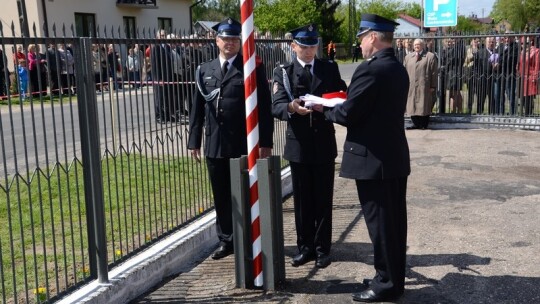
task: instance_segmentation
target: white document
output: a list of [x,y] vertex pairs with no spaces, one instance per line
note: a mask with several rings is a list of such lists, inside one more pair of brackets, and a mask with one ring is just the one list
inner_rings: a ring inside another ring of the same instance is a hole
[[341,98],[332,98],[328,99],[316,96],[309,94],[304,95],[306,96],[300,96],[300,99],[304,101],[305,103],[304,107],[310,107],[318,104],[322,105],[326,107],[333,107],[336,105],[341,104],[347,99]]

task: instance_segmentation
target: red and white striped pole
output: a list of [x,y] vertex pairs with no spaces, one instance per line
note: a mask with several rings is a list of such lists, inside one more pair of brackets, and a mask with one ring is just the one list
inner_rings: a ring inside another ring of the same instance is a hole
[[248,153],[248,164],[250,192],[252,244],[254,279],[254,285],[260,288],[263,284],[263,277],[262,260],[259,209],[258,186],[258,178],[256,161],[259,157],[259,138],[258,119],[256,69],[256,60],[254,36],[253,13],[253,0],[241,0],[242,47],[243,49],[243,64],[246,103],[246,118]]

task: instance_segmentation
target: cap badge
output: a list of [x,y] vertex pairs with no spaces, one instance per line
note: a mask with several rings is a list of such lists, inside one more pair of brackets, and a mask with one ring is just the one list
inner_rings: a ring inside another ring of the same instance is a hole
[[228,20],[228,24],[232,25],[233,23],[232,19],[229,18]]
[[311,24],[308,28],[309,31],[313,31],[313,27]]

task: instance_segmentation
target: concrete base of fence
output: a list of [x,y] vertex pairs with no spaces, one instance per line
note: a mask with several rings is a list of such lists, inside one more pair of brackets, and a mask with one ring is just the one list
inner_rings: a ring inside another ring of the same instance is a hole
[[[529,130],[540,130],[540,118],[526,117],[511,117],[481,116],[477,115],[471,116],[455,116],[449,115],[439,116],[433,115],[430,119],[429,127],[435,129],[439,128],[458,129],[498,128],[516,129]],[[410,123],[410,119],[406,118],[407,123]]]
[[[215,212],[211,212],[179,231],[159,242],[110,271],[108,284],[101,284],[96,281],[90,283],[75,291],[64,298],[60,299],[57,303],[67,304],[78,303],[96,304],[109,303],[127,303],[157,285],[167,277],[186,271],[195,266],[197,261],[206,256],[218,246],[215,224]],[[292,192],[292,182],[289,168],[282,169],[282,192],[283,198]]]

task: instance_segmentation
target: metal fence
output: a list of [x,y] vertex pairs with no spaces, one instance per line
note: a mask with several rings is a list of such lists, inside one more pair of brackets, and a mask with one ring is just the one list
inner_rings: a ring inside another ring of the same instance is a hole
[[[213,208],[212,197],[205,166],[192,160],[186,148],[190,102],[196,88],[194,70],[198,64],[216,57],[215,39],[191,37],[179,33],[156,37],[155,31],[141,31],[136,39],[120,38],[120,30],[107,30],[98,38],[75,38],[64,30],[56,37],[18,37],[8,35],[0,28],[1,71],[0,86],[0,176],[0,270],[2,303],[32,303],[50,301],[92,279],[106,280],[107,270]],[[282,48],[286,40],[256,40],[257,51],[266,64],[268,80],[275,65],[288,59]],[[284,144],[285,124],[276,120],[274,154],[281,155]]]
[[[194,69],[201,63],[216,57],[217,49],[213,39],[190,37],[179,32],[162,36],[155,36],[156,30],[143,30],[134,38],[122,38],[120,29],[97,30],[98,38],[76,38],[64,29],[53,37],[16,37],[13,33],[6,35],[0,26],[0,137],[0,224],[0,272],[3,303],[28,303],[50,301],[90,280],[106,278],[107,271],[137,252],[188,223],[213,207],[205,166],[191,160],[186,150],[187,120],[192,96],[196,89]],[[439,57],[439,89],[433,113],[484,116],[537,117],[540,109],[536,90],[538,81],[538,52],[534,44],[539,34],[499,35],[496,56],[481,57],[472,53],[473,64],[469,60],[470,42],[477,37],[482,41],[494,35],[425,37],[428,45]],[[278,39],[257,39],[257,52],[266,66],[269,80],[275,65],[290,61],[289,41]],[[284,144],[285,122],[275,121],[274,153],[281,156]],[[461,108],[452,111],[448,87],[450,79],[461,97]],[[517,49],[509,62],[506,58],[505,37],[514,37]],[[500,66],[496,70],[492,64],[495,57]],[[479,50],[486,51],[480,44]]]
[[395,52],[401,60],[413,50],[414,39],[421,38],[425,41],[427,49],[437,55],[439,68],[438,77],[438,88],[433,113],[438,114],[479,115],[502,117],[538,117],[540,113],[540,100],[538,96],[538,83],[540,75],[540,55],[538,47],[540,33],[515,33],[499,34],[491,33],[489,34],[426,36],[421,37],[409,36],[395,37],[403,42],[404,50]]

